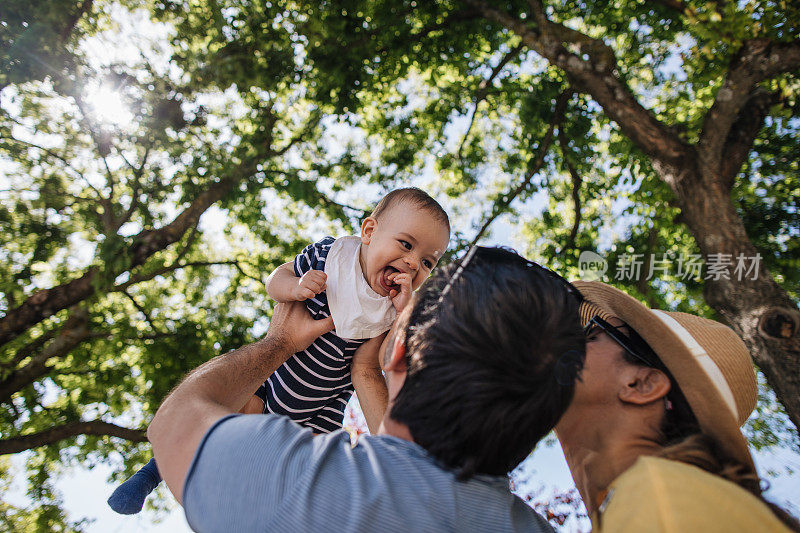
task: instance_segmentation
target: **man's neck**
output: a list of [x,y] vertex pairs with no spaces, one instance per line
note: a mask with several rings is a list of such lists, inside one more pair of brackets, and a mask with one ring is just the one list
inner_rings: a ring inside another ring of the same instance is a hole
[[[636,425],[606,421],[601,424],[577,424],[557,429],[558,436],[574,481],[590,515],[598,509],[606,495],[608,488],[614,480],[634,464],[639,457],[656,455],[660,449],[660,445],[654,440],[653,435],[641,431],[643,425],[638,420]],[[616,429],[610,431],[610,426]]]
[[390,418],[389,414],[390,407],[386,410],[386,414],[382,420],[377,435],[387,435],[391,436],[412,442],[415,442],[407,425],[398,422]]

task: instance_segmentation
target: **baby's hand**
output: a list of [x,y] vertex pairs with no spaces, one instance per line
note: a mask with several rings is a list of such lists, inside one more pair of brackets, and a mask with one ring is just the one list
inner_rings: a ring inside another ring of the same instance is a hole
[[317,270],[308,270],[299,280],[294,292],[295,300],[300,301],[312,298],[326,289],[326,282],[327,276],[323,271]]
[[394,289],[390,290],[389,295],[393,305],[398,313],[400,313],[410,301],[412,294],[412,278],[410,274],[398,272],[389,275],[388,278],[392,283],[399,286],[399,289]]

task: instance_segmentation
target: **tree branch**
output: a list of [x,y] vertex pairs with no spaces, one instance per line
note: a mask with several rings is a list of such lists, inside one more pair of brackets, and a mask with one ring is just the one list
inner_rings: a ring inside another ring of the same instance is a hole
[[0,440],[0,455],[16,453],[38,447],[55,443],[61,440],[81,435],[108,436],[116,437],[135,442],[143,442],[147,441],[145,429],[131,429],[98,420],[84,422],[80,421],[69,423],[40,432],[18,436]]
[[6,137],[3,141],[13,142],[37,149],[49,156],[62,162],[65,166],[65,167],[71,171],[85,183],[97,194],[98,198],[103,198],[103,197],[99,190],[93,186],[85,176],[79,171],[73,167],[67,159],[50,149],[41,146],[29,141],[27,141],[13,137]]
[[241,269],[240,262],[235,260],[227,260],[223,261],[199,261],[184,263],[174,263],[156,270],[147,274],[137,276],[133,276],[127,281],[121,284],[115,286],[110,289],[111,292],[123,292],[130,287],[134,285],[142,282],[151,280],[157,276],[180,269],[191,267],[198,267],[218,265],[230,265],[235,267],[247,277],[263,283],[263,281],[244,273]]
[[8,402],[13,394],[47,373],[50,369],[47,364],[51,359],[65,355],[90,336],[88,325],[88,312],[82,308],[75,308],[71,313],[58,335],[39,353],[32,356],[30,361],[24,366],[12,372],[0,382],[0,402]]
[[735,121],[739,119],[741,111],[753,96],[753,90],[758,83],[781,73],[800,69],[800,40],[789,43],[775,43],[768,39],[753,39],[745,42],[732,62],[725,80],[717,92],[714,103],[706,115],[698,145],[700,162],[713,176],[722,163],[725,145]]
[[771,106],[780,101],[780,94],[757,89],[741,110],[737,119],[733,124],[724,145],[719,175],[728,190],[732,187],[735,179],[752,149],[754,141],[762,127]]
[[151,146],[147,145],[142,160],[138,167],[133,167],[121,151],[118,152],[122,158],[131,169],[133,174],[133,184],[130,204],[127,210],[123,213],[121,217],[115,221],[115,232],[117,232],[122,225],[129,221],[139,204],[139,197],[141,190],[141,178],[150,153]]
[[160,332],[159,328],[155,325],[151,318],[149,314],[135,299],[130,293],[123,289],[124,290],[119,291],[131,301],[136,309],[144,316],[145,320],[150,326],[153,331]]
[[265,284],[264,280],[260,279],[245,272],[245,271],[239,262],[234,261],[232,264],[242,275],[247,278],[257,282],[262,285],[266,285]]
[[155,253],[178,241],[189,228],[196,225],[201,215],[212,205],[223,197],[246,176],[251,175],[255,168],[244,167],[237,170],[237,174],[225,177],[212,184],[195,198],[193,202],[170,223],[158,229],[147,229],[134,236],[132,243],[128,250],[128,266],[117,272],[101,272],[98,267],[90,267],[78,278],[53,288],[40,290],[34,293],[19,306],[7,311],[6,315],[0,318],[0,345],[7,343],[18,334],[48,317],[93,295],[97,289],[95,279],[102,274],[111,279],[124,272],[142,264]]
[[287,144],[287,145],[274,152],[274,155],[281,156],[285,154],[291,147],[304,140],[307,135],[312,131],[322,118],[322,114],[318,112],[314,112],[307,122],[305,126],[295,135],[292,138]]
[[476,244],[491,224],[501,213],[505,212],[513,200],[527,188],[534,175],[541,169],[552,142],[555,128],[562,122],[568,102],[573,93],[572,89],[566,89],[557,97],[553,113],[548,129],[540,143],[536,154],[529,162],[526,176],[512,191],[500,198],[500,202],[495,203],[493,210],[469,245],[470,248]]
[[[485,0],[465,0],[468,4],[475,7],[488,19],[496,22],[520,36],[523,43],[566,73],[572,85],[581,91],[589,93],[601,106],[609,117],[617,123],[622,131],[645,153],[672,167],[678,167],[691,148],[639,103],[629,88],[618,76],[616,69],[617,60],[613,50],[600,40],[591,37],[558,23],[548,20],[540,2],[530,0],[537,23],[535,28],[529,27],[525,22],[495,8]],[[564,44],[576,47],[580,54],[571,53]]]
[[187,254],[195,240],[198,234],[198,226],[196,223],[191,229],[191,230],[184,246],[178,253],[173,263],[174,264],[180,263],[181,259]]
[[109,200],[114,197],[115,184],[115,180],[108,164],[107,157],[110,151],[110,140],[100,138],[95,128],[95,124],[87,110],[81,92],[72,88],[70,93],[81,115],[79,121],[86,129],[95,146],[98,155],[103,162],[106,174],[107,183],[110,193],[108,198],[101,196],[101,200],[105,200],[104,204],[105,212],[104,223],[108,234],[110,228],[113,224],[113,213],[109,209],[111,201]]
[[484,101],[488,93],[488,89],[495,79],[510,60],[517,56],[523,47],[522,42],[505,54],[493,69],[488,77],[481,81],[476,91],[473,109],[468,127],[459,146],[458,153],[459,161],[462,157],[463,148],[468,138],[474,123],[478,108],[481,102]]
[[91,8],[94,0],[84,0],[77,12],[77,13],[68,19],[66,24],[59,34],[59,37],[62,44],[65,44],[77,23]]
[[[109,197],[104,196],[81,172],[74,168],[66,158],[49,149],[28,141],[21,140],[12,137],[8,140],[40,150],[52,158],[58,159],[70,170],[76,174],[86,185],[92,189],[97,196],[96,201],[103,209],[101,213],[97,208],[92,209],[102,224],[105,234],[108,235],[115,233],[119,226],[115,226],[114,216],[111,199],[113,195],[113,181],[111,184],[111,193]],[[99,148],[99,142],[87,119],[85,117],[80,121],[90,130],[90,135]],[[82,101],[78,95],[74,97],[82,114],[85,114]],[[111,179],[111,173],[105,158],[103,155],[103,160],[105,164],[108,177]]]
[[[0,363],[0,369],[14,369],[23,360],[30,356],[30,354],[40,350],[46,342],[53,338],[56,333],[56,329],[50,329],[18,350],[9,362]],[[4,373],[0,373],[0,377],[3,377]]]
[[561,126],[559,128],[558,135],[558,139],[561,149],[564,163],[572,179],[572,196],[575,212],[575,219],[566,243],[558,253],[558,255],[564,255],[567,251],[575,248],[575,244],[582,217],[580,195],[580,189],[582,185],[582,179],[577,170],[570,160],[568,142]]

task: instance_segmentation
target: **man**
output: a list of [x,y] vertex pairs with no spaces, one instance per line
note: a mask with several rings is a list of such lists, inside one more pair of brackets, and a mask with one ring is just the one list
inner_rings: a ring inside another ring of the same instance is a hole
[[[508,490],[506,474],[528,455],[538,441],[551,430],[569,404],[582,358],[584,341],[577,314],[577,300],[562,279],[513,253],[502,249],[475,248],[460,265],[443,268],[426,282],[400,317],[383,358],[390,403],[376,436],[363,436],[354,448],[343,430],[319,437],[285,418],[273,415],[233,415],[251,393],[289,356],[332,327],[331,321],[313,321],[299,303],[277,306],[267,335],[260,341],[213,360],[193,372],[163,403],[147,432],[169,490],[183,503],[190,526],[199,531],[242,531],[265,530],[296,531],[424,531],[551,530],[547,522]],[[378,357],[377,343],[365,344],[359,357]]]

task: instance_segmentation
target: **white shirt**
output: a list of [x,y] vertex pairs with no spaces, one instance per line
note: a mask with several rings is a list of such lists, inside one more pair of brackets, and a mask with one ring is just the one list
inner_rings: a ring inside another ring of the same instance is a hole
[[328,303],[334,323],[336,335],[345,339],[363,339],[376,337],[389,329],[396,316],[396,311],[389,297],[380,295],[369,286],[362,271],[359,259],[361,240],[359,236],[345,236],[335,240],[331,246],[325,262],[324,271],[327,277],[327,286],[326,291]]

